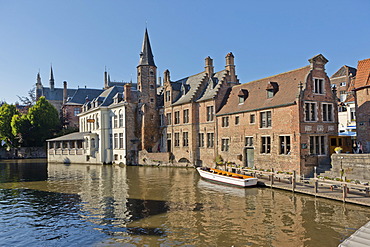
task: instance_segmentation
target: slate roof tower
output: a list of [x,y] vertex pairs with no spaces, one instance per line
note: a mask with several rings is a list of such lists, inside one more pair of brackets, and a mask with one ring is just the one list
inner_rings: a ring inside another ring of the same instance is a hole
[[157,144],[158,140],[159,120],[159,115],[157,105],[157,85],[156,81],[157,75],[157,68],[154,62],[154,58],[151,47],[149,39],[147,28],[145,31],[139,63],[137,67],[137,88],[139,92],[139,117],[141,129],[141,149],[145,149],[149,152],[152,152]]

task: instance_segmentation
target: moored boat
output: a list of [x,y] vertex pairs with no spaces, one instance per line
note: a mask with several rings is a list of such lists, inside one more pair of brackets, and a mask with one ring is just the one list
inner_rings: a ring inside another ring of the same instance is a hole
[[238,186],[245,187],[253,186],[257,184],[257,178],[250,176],[234,173],[221,170],[212,168],[198,167],[197,170],[200,176],[203,178],[211,180],[218,182],[230,184]]

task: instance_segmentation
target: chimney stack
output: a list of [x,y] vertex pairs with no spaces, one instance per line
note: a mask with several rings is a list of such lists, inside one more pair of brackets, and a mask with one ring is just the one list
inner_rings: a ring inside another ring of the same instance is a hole
[[209,77],[212,77],[214,72],[213,61],[209,56],[205,58],[205,70]]
[[132,101],[131,92],[131,83],[128,83],[124,85],[124,101],[128,102],[129,103],[133,102]]
[[67,83],[65,80],[63,83],[64,88],[63,89],[63,103],[64,105],[67,101]]

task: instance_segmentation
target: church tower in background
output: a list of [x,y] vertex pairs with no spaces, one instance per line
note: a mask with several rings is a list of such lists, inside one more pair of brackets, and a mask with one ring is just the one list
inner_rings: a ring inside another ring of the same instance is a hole
[[141,127],[141,149],[145,149],[149,152],[157,151],[155,146],[158,146],[159,115],[157,105],[157,85],[156,81],[157,75],[157,68],[154,61],[154,57],[152,51],[150,43],[147,28],[145,31],[144,38],[140,55],[139,65],[137,67],[137,88],[139,92],[139,116]]

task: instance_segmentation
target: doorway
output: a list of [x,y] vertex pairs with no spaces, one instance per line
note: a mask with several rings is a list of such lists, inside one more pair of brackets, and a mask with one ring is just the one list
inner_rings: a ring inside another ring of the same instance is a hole
[[245,148],[244,151],[244,166],[250,168],[254,168],[254,148],[252,147],[250,148]]

